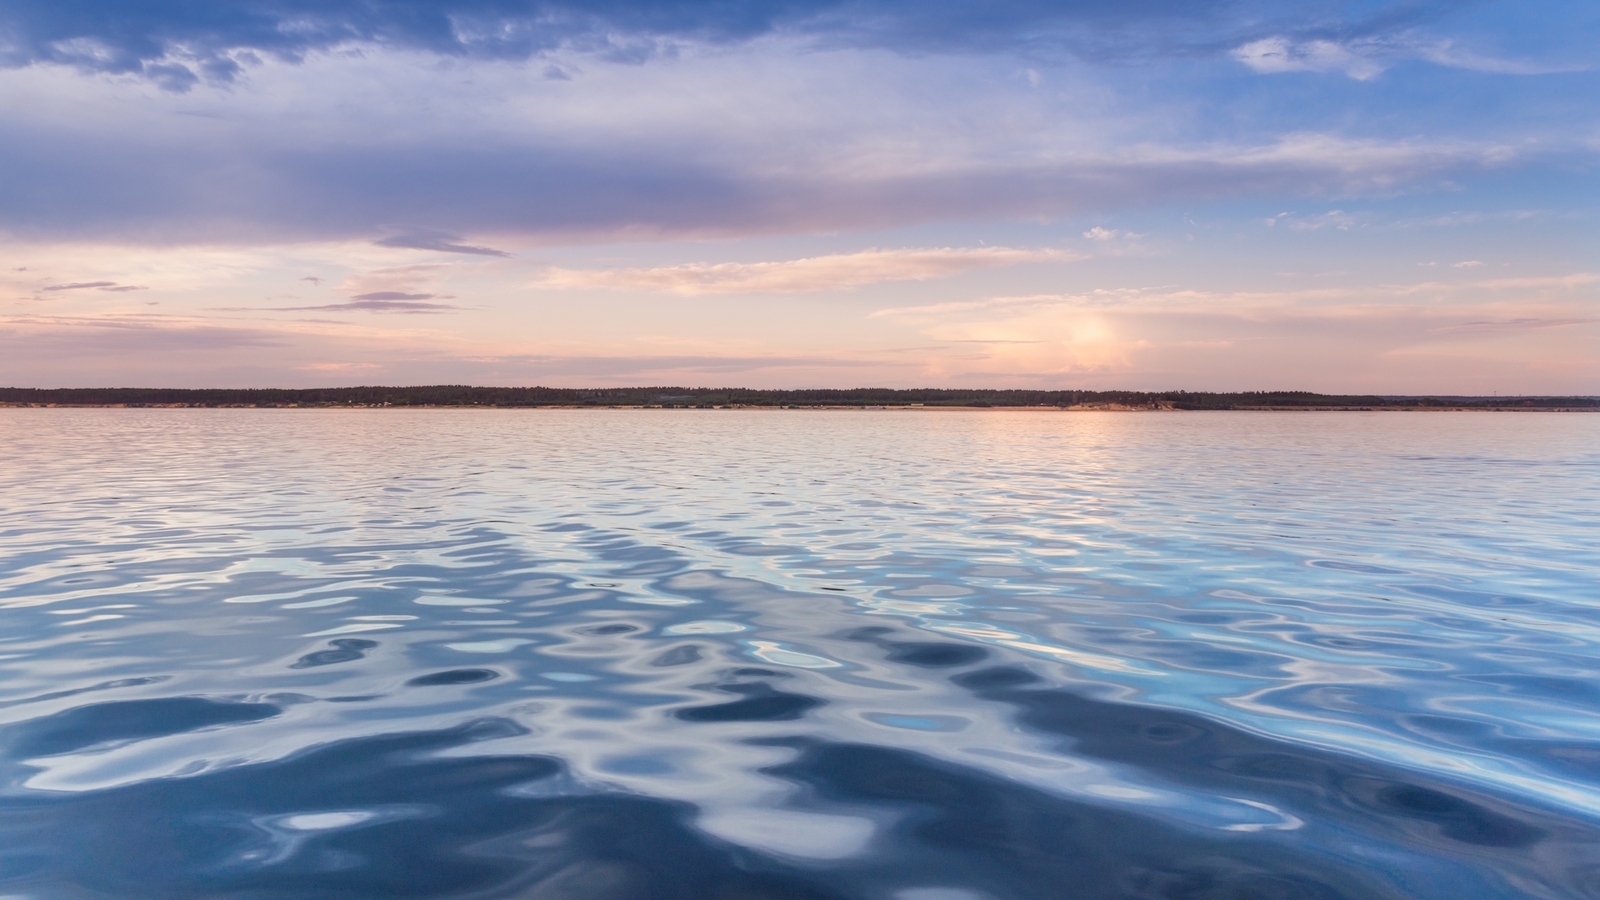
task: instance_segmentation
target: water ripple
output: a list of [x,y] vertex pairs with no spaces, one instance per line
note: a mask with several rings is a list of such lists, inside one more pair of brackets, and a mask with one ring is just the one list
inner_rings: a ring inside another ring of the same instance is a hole
[[0,894],[22,897],[888,898],[920,900],[1074,897],[1600,897],[1600,600],[1600,417],[1443,414],[1103,414],[920,412],[0,410],[0,618]]

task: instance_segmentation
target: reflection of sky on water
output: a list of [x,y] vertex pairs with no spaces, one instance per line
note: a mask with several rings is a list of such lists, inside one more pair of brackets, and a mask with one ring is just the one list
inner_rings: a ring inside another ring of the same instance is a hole
[[[307,750],[496,722],[496,734],[440,741],[429,759],[556,759],[561,771],[515,787],[528,803],[619,795],[689,805],[697,833],[793,863],[877,859],[924,814],[826,768],[864,747],[952,767],[977,778],[1204,833],[1350,840],[1363,866],[1389,854],[1423,867],[1466,865],[1418,837],[1384,837],[1351,809],[1426,816],[1446,835],[1470,826],[1510,848],[1529,813],[1460,812],[1442,786],[1538,807],[1573,818],[1540,833],[1596,834],[1595,583],[1600,419],[1553,415],[1113,415],[910,412],[303,412],[0,411],[12,471],[0,507],[1,721],[14,797],[52,790],[92,798],[170,779],[228,779],[235,770],[289,765]],[[212,810],[243,836],[234,860],[289,860],[324,831],[377,834],[434,816],[435,799],[259,812]],[[1288,782],[1236,774],[1226,760],[1291,757],[1354,799],[1334,809]],[[1560,867],[1546,859],[1525,864],[1536,881]],[[1428,786],[1383,789],[1402,772]],[[328,870],[364,865],[334,852]],[[1199,747],[1222,762],[1196,769]]]

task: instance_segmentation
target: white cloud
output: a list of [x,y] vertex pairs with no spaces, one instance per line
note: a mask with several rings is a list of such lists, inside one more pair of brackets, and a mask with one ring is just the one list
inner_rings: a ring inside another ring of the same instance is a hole
[[977,310],[1003,310],[1039,306],[1069,306],[1079,308],[1093,308],[1119,306],[1152,294],[1149,289],[1137,288],[1098,289],[1078,294],[1046,294],[993,297],[975,301],[961,301],[919,306],[898,307],[881,309],[870,314],[869,318],[922,319]]
[[1258,73],[1311,72],[1341,72],[1356,80],[1368,80],[1382,73],[1386,67],[1382,62],[1355,52],[1347,46],[1324,40],[1316,40],[1296,42],[1286,37],[1270,37],[1248,43],[1231,51],[1233,57]]
[[1336,230],[1345,231],[1358,224],[1357,219],[1352,215],[1341,210],[1335,209],[1313,218],[1289,218],[1288,227],[1293,230],[1302,231],[1314,231],[1326,228],[1332,228]]
[[1443,66],[1493,74],[1524,75],[1536,75],[1586,71],[1591,67],[1578,65],[1550,65],[1517,60],[1500,59],[1481,55],[1468,50],[1458,48],[1449,40],[1428,44],[1416,44],[1413,53],[1418,58]]
[[1473,268],[1483,266],[1483,262],[1479,260],[1469,260],[1458,262],[1451,264],[1456,268]]
[[1414,59],[1446,67],[1493,74],[1532,75],[1585,71],[1591,67],[1579,65],[1554,65],[1495,58],[1456,47],[1451,40],[1427,41],[1407,34],[1344,44],[1326,40],[1297,41],[1283,36],[1264,38],[1237,47],[1230,53],[1234,58],[1259,73],[1308,72],[1340,72],[1356,80],[1368,80],[1380,74],[1396,61]]
[[1134,308],[1148,312],[1162,310],[1216,311],[1261,310],[1301,308],[1360,309],[1369,304],[1396,301],[1409,304],[1419,294],[1454,297],[1467,304],[1481,302],[1484,293],[1513,292],[1524,299],[1555,303],[1571,303],[1571,292],[1600,284],[1600,273],[1579,272],[1566,275],[1491,279],[1453,283],[1432,281],[1407,284],[1387,284],[1265,292],[1217,292],[1167,287],[1097,289],[1076,293],[989,297],[978,300],[879,309],[869,317],[925,321],[940,318],[972,319],[976,311],[993,311],[999,315],[1009,315],[1019,309],[1045,307],[1080,309]]
[[[141,82],[84,78],[50,66],[0,72],[0,119],[8,123],[0,169],[26,171],[40,190],[0,207],[0,231],[145,243],[230,245],[347,239],[473,250],[502,239],[513,250],[539,243],[868,230],[934,221],[1025,218],[1248,194],[1354,195],[1551,151],[1493,129],[1470,132],[1504,139],[1366,138],[1251,128],[1219,141],[1171,125],[1186,117],[1170,97],[1123,103],[1119,81],[1102,72],[1048,69],[1040,90],[994,89],[992,64],[972,59],[916,59],[845,50],[799,52],[776,37],[759,48],[693,53],[650,67],[600,66],[570,81],[550,81],[510,62],[464,61],[442,69],[403,51],[372,49],[362,56],[314,55],[298,66],[269,60],[227,91],[202,85],[184,96],[154,90]],[[431,110],[426,129],[415,124],[419,96]]]
[[833,290],[883,282],[922,280],[947,277],[971,271],[1032,262],[1069,261],[1082,257],[1065,251],[1046,249],[1029,250],[1001,247],[878,250],[781,261],[748,263],[695,263],[665,267],[594,270],[550,268],[538,285],[553,288],[597,288],[663,291],[683,295],[735,293],[788,293]]
[[300,371],[327,372],[348,372],[381,369],[382,365],[375,363],[359,363],[344,362],[340,363],[316,363],[294,367]]
[[430,284],[449,272],[455,266],[443,263],[424,263],[382,268],[363,273],[346,276],[336,291],[356,295],[380,292],[413,293],[427,290]]
[[1143,234],[1128,232],[1116,229],[1108,229],[1096,226],[1083,233],[1083,237],[1098,241],[1110,241],[1120,239],[1134,240],[1143,237]]

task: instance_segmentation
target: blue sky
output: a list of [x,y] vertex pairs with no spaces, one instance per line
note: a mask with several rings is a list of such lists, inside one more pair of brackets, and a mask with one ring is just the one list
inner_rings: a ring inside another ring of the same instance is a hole
[[134,2],[7,0],[0,12],[0,382],[17,385],[287,386],[374,383],[1093,387],[1477,393],[1600,393],[1600,183],[1600,7],[1592,3],[1283,3],[509,2]]

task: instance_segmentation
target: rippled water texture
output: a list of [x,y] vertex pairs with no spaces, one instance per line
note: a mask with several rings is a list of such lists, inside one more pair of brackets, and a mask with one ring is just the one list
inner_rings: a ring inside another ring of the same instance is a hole
[[858,898],[1600,898],[1600,415],[1460,413],[1158,414],[901,411],[264,411],[0,409],[0,895],[9,898],[525,898],[531,900]]

